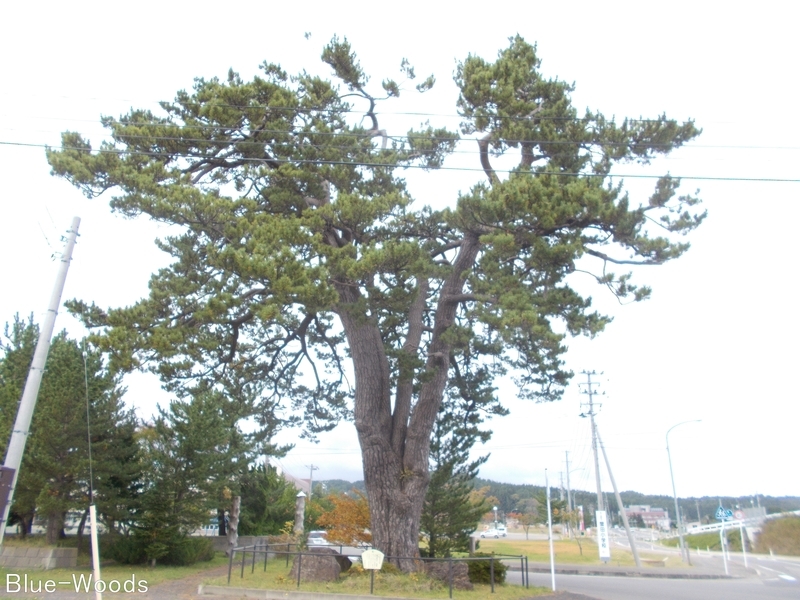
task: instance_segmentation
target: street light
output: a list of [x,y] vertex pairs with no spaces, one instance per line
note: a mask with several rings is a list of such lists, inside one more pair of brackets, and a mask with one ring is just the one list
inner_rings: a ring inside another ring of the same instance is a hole
[[498,521],[497,514],[498,508],[497,506],[493,506],[494,516],[494,526],[496,530],[497,528]]
[[691,565],[691,563],[688,551],[685,546],[683,534],[681,517],[678,502],[675,484],[668,437],[670,432],[677,427],[686,423],[701,422],[701,420],[690,420],[676,424],[669,429],[666,434],[666,445],[668,456],[673,493],[676,515],[676,521],[678,530],[680,547],[681,548],[682,560]]

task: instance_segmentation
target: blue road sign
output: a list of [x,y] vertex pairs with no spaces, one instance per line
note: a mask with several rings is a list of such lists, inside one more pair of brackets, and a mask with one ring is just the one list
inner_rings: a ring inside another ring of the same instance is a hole
[[723,521],[733,520],[733,511],[728,509],[724,509],[721,505],[715,512],[715,519]]

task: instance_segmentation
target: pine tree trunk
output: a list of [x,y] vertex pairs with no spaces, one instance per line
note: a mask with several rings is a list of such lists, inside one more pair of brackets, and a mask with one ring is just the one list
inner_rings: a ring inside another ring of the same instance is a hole
[[61,521],[60,514],[56,512],[48,514],[47,518],[46,537],[46,541],[48,545],[54,545],[58,542],[62,524]]
[[[434,328],[425,367],[428,376],[421,386],[412,411],[413,372],[401,370],[393,406],[389,363],[380,330],[374,318],[363,313],[362,297],[356,285],[336,284],[340,302],[336,311],[341,321],[352,357],[355,377],[354,417],[362,454],[364,478],[370,510],[373,545],[387,556],[389,561],[405,571],[420,569],[418,539],[420,522],[429,476],[430,437],[447,382],[451,348],[444,335],[454,322],[459,298],[464,286],[464,274],[474,264],[479,248],[479,235],[467,232],[452,271],[441,287],[434,319]],[[408,332],[404,349],[411,356],[418,356],[422,330],[422,317],[428,290],[427,280],[419,281],[419,298],[410,308]]]
[[230,512],[230,517],[227,534],[228,548],[226,555],[231,556],[238,543],[238,523],[239,519],[241,496],[235,496],[232,505]]
[[225,517],[225,509],[221,508],[217,510],[218,526],[218,536],[227,536],[227,531]]
[[87,507],[82,515],[80,522],[77,529],[77,544],[78,554],[80,554],[82,550],[83,539],[83,535],[85,526],[89,513],[89,508]]

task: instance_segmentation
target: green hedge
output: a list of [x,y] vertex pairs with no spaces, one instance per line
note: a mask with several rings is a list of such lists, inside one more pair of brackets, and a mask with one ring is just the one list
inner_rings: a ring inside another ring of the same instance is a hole
[[[156,560],[160,564],[179,566],[191,565],[198,562],[211,560],[214,556],[213,545],[211,539],[203,537],[186,537],[177,538],[166,544],[165,553]],[[152,542],[135,535],[130,536],[120,536],[112,542],[110,546],[105,550],[105,556],[112,559],[121,564],[142,564],[148,561],[148,547]]]
[[[491,584],[491,560],[469,560],[468,565],[469,580],[473,583]],[[506,577],[507,566],[496,558],[494,561],[494,581],[496,584],[503,583]],[[477,553],[473,556],[480,557],[490,557],[490,554],[481,553]]]

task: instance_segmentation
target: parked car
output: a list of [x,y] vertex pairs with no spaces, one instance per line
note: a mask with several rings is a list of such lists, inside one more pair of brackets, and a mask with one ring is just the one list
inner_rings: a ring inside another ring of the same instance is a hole
[[500,533],[497,529],[491,528],[493,529],[488,529],[480,532],[480,538],[497,538],[502,537]]
[[327,539],[327,531],[311,531],[308,536],[308,540],[307,542],[309,546],[321,546],[330,545],[330,543]]

